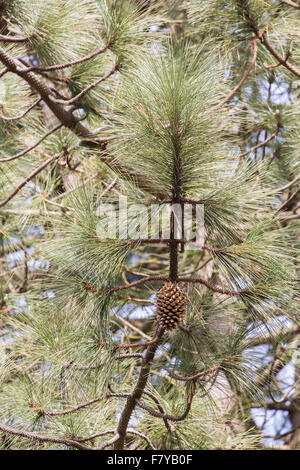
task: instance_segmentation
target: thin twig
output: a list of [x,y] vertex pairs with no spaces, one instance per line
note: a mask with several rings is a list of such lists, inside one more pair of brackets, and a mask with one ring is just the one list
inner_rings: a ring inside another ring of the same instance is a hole
[[0,202],[0,208],[6,205],[23,187],[32,179],[52,162],[59,158],[60,154],[61,153],[59,153],[48,159],[25,178],[12,192],[7,198]]
[[275,190],[274,192],[278,192],[283,191],[287,189],[288,189],[296,184],[300,179],[300,175],[299,175],[291,181],[285,185]]
[[277,126],[274,132],[266,139],[262,142],[256,145],[247,151],[243,153],[238,155],[237,158],[242,158],[247,155],[261,147],[265,146],[266,145],[277,136],[280,130],[281,126],[280,122],[278,120]]
[[280,64],[284,66],[295,75],[300,78],[300,70],[299,70],[289,62],[284,57],[280,55],[276,49],[272,46],[266,38],[264,34],[261,40],[261,41],[272,55],[277,59]]
[[10,70],[6,67],[4,67],[0,72],[0,78],[1,78]]
[[87,437],[79,438],[81,437],[76,437],[72,436],[72,439],[76,441],[77,442],[84,442],[90,440],[110,434],[114,434],[115,432],[115,430],[107,430],[109,431],[105,431],[91,435]]
[[118,183],[118,178],[116,177],[105,189],[100,196],[101,199],[107,192],[109,192],[112,188],[113,190],[114,186]]
[[0,430],[6,433],[23,437],[30,439],[37,440],[43,442],[50,442],[63,444],[72,447],[74,447],[80,450],[96,450],[95,448],[89,447],[74,440],[64,438],[45,436],[30,432],[26,431],[19,430],[0,424]]
[[115,443],[119,438],[119,434],[116,434],[113,438],[101,445],[100,447],[94,449],[97,450],[103,450],[107,447]]
[[[164,415],[165,413],[163,408],[161,404],[155,395],[148,391],[144,390],[144,394],[147,395],[155,402],[160,413]],[[163,418],[166,428],[169,431],[167,432],[172,432],[173,429],[171,428],[170,424],[166,418]]]
[[239,83],[236,86],[218,105],[214,107],[214,109],[218,109],[220,108],[234,96],[239,89],[240,89],[247,79],[249,77],[250,73],[255,65],[257,57],[257,40],[253,38],[252,43],[252,59],[250,64]]
[[137,401],[138,406],[141,408],[146,410],[151,415],[158,418],[163,418],[176,422],[184,420],[187,416],[188,415],[191,408],[192,403],[195,392],[195,388],[194,384],[191,388],[189,399],[185,410],[182,414],[178,416],[174,416],[170,414],[164,413],[164,414],[157,412],[151,408],[151,407],[144,403],[140,400]]
[[[166,238],[142,238],[140,239],[137,240],[141,243],[152,244],[170,243],[173,239],[167,238]],[[190,241],[190,240],[178,238],[175,238],[176,242],[179,243],[189,243]]]
[[300,78],[300,71],[283,57],[271,44],[267,39],[265,33],[261,33],[255,21],[250,12],[246,0],[239,0],[240,5],[244,12],[245,16],[248,21],[250,26],[257,37],[270,53],[277,59],[280,64],[284,66],[295,75]]
[[278,212],[280,211],[288,205],[289,205],[290,202],[293,201],[294,198],[299,194],[300,190],[300,188],[298,188],[282,205],[275,211]]
[[276,149],[273,154],[270,158],[268,162],[267,169],[269,169],[274,159],[280,155],[280,147]]
[[216,366],[214,367],[198,373],[192,376],[189,376],[185,377],[176,375],[174,372],[169,369],[166,369],[168,372],[171,378],[181,381],[193,381],[206,376],[210,374],[219,370],[220,368],[220,366]]
[[108,394],[101,396],[79,405],[65,410],[58,410],[56,411],[46,410],[42,408],[36,407],[35,405],[31,405],[31,408],[33,408],[37,410],[42,414],[48,416],[61,416],[73,413],[74,412],[87,407],[93,404],[108,398],[115,398],[113,397],[122,398],[127,398],[129,394],[118,393],[114,393],[112,394]]
[[92,180],[96,178],[98,175],[98,173],[97,173],[95,174],[94,174],[81,183],[75,187],[53,198],[53,201],[55,201],[64,197],[72,193],[77,190],[81,187],[86,185],[87,184]]
[[72,61],[66,63],[49,66],[44,67],[36,66],[29,66],[26,71],[28,72],[33,71],[40,71],[44,72],[56,70],[61,70],[87,61],[106,51],[110,46],[110,44],[105,44],[107,45],[102,46],[93,52],[79,59]]
[[92,89],[94,88],[102,82],[106,80],[111,76],[119,69],[120,65],[121,64],[116,64],[106,75],[100,78],[92,83],[75,96],[68,100],[55,99],[52,95],[50,99],[56,103],[66,105],[70,105],[76,102]]
[[151,341],[141,342],[122,344],[118,344],[116,345],[117,349],[125,349],[133,347],[142,347],[149,346],[156,343],[157,339],[158,339],[156,335]]
[[[282,65],[284,65],[280,63],[268,65],[265,63],[264,62],[264,67],[267,69],[273,69],[278,67]],[[284,63],[286,63],[291,55],[292,55],[292,51],[290,50],[287,51],[284,61],[286,62]]]
[[117,320],[121,322],[130,329],[134,331],[140,335],[141,336],[148,340],[151,340],[151,337],[148,335],[147,335],[141,330],[135,326],[133,325],[124,318],[123,318],[119,316]]
[[50,130],[38,140],[35,144],[30,147],[29,147],[15,155],[14,156],[3,159],[0,159],[0,161],[1,163],[15,160],[25,155],[34,149],[50,135],[54,133],[64,125],[60,123],[60,124],[57,125]]
[[0,37],[0,41],[7,42],[11,42],[16,43],[21,42],[25,42],[29,41],[29,37],[20,37],[6,36],[1,34]]
[[2,113],[3,107],[4,106],[0,105],[0,118],[5,121],[8,121],[19,120],[22,118],[31,110],[37,105],[41,102],[42,98],[40,98],[33,103],[33,104],[22,113],[20,115],[13,117],[5,117]]
[[300,5],[297,3],[291,0],[282,0],[283,2],[284,3],[288,5],[294,7],[292,8],[300,9]]
[[[244,291],[237,291],[222,289],[221,287],[215,286],[208,281],[207,281],[202,278],[189,277],[185,277],[179,276],[177,280],[178,282],[191,283],[199,283],[204,285],[211,290],[217,293],[233,296],[237,296],[241,295]],[[161,276],[157,275],[158,276],[147,276],[137,281],[123,285],[115,287],[108,287],[106,286],[102,288],[105,289],[110,293],[128,289],[141,285],[148,282],[159,281],[168,281],[169,277],[165,276]],[[87,290],[91,290],[93,291],[97,290],[97,286],[92,284],[86,284],[85,287]]]
[[154,446],[149,438],[144,434],[140,432],[136,431],[132,429],[128,429],[127,432],[127,433],[136,435],[144,439],[148,444],[151,448],[153,450],[157,450]]
[[75,211],[75,209],[70,207],[65,206],[61,204],[55,202],[48,199],[44,196],[42,194],[42,200],[46,203],[53,206],[61,208],[62,212],[64,212],[64,213],[68,211],[73,212]]
[[263,435],[264,438],[270,438],[276,440],[281,439],[289,435],[294,433],[294,432],[300,428],[300,424],[298,425],[297,425],[289,431],[282,434],[270,435]]
[[[139,303],[143,306],[151,306],[155,305],[155,302],[145,299],[138,298],[129,296],[125,299],[127,303],[128,302],[132,302]],[[119,297],[123,299],[123,297],[121,296]]]
[[290,398],[289,395],[297,386],[299,384],[300,378],[299,379],[295,381],[295,382],[283,395],[278,401],[274,396],[269,383],[269,389],[268,387],[269,394],[273,402],[277,404],[283,403],[288,400],[290,401],[291,400],[291,396]]
[[[139,353],[130,353],[126,354],[120,354],[120,355],[115,357],[115,359],[119,359],[134,358],[143,358],[143,354]],[[146,343],[141,343],[144,344]]]
[[155,276],[147,276],[144,278],[125,285],[121,285],[121,286],[107,288],[107,289],[110,293],[131,288],[145,283],[147,282],[158,281],[164,281],[168,280],[168,277],[164,276],[160,276],[159,275]]
[[[61,151],[53,156],[48,158],[44,163],[37,168],[21,182],[9,196],[4,200],[0,202],[0,208],[6,205],[23,187],[32,179],[39,173],[48,165],[52,162],[58,159],[61,154]],[[67,150],[70,151],[78,147],[75,145]]]

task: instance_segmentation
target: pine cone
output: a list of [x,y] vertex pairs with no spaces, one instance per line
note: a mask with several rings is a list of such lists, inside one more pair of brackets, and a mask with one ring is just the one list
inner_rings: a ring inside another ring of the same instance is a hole
[[186,294],[179,286],[177,282],[167,281],[162,287],[157,294],[156,302],[157,304],[157,309],[156,311],[158,323],[164,328],[168,329],[172,329],[176,328],[181,321],[185,313],[187,304],[187,298]]

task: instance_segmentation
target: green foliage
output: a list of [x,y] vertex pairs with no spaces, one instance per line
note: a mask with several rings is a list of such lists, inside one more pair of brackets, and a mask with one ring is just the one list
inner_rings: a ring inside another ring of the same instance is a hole
[[[169,277],[171,256],[168,244],[130,239],[121,226],[122,239],[103,238],[99,231],[102,220],[98,211],[101,204],[112,204],[119,217],[118,198],[126,196],[129,204],[149,204],[184,199],[204,204],[205,245],[197,250],[178,250],[178,275],[198,281],[182,283],[190,299],[182,327],[165,333],[149,366],[149,378],[141,402],[153,410],[177,417],[186,411],[190,395],[195,393],[189,414],[183,420],[162,419],[148,413],[138,400],[129,428],[145,435],[157,449],[261,449],[263,433],[255,427],[250,409],[272,405],[270,391],[281,397],[279,370],[289,363],[299,336],[298,241],[299,221],[299,80],[282,64],[271,68],[277,61],[257,35],[258,51],[255,67],[247,71],[254,52],[251,43],[258,29],[284,58],[291,47],[292,53],[287,60],[299,68],[299,12],[283,2],[261,0],[158,2],[99,0],[13,0],[2,5],[1,28],[6,35],[24,35],[29,41],[22,43],[4,43],[3,48],[12,58],[24,58],[30,65],[44,67],[76,60],[77,64],[33,72],[52,91],[47,103],[41,102],[20,119],[9,121],[0,118],[0,160],[24,151],[24,155],[0,165],[0,203],[17,189],[7,204],[0,207],[0,424],[57,438],[80,438],[116,430],[127,397],[110,396],[115,392],[126,394],[134,390],[142,370],[140,354],[156,332],[155,295],[163,280],[146,281],[147,276]],[[0,110],[4,117],[20,116],[39,98],[39,90],[11,71],[0,78]],[[4,449],[48,449],[67,448],[62,444],[39,441],[5,433],[0,445]],[[74,97],[112,70],[117,63],[120,67],[112,75],[82,95],[72,108],[61,100]],[[149,442],[139,435],[127,433],[126,448],[149,449]],[[46,133],[59,123],[64,109],[71,121],[45,138]],[[101,446],[113,433],[86,440],[87,445]],[[27,176],[52,156],[56,158],[33,178]],[[107,44],[107,49],[87,60],[79,61]],[[51,111],[51,102],[62,107],[55,117]],[[294,412],[292,395],[283,402]],[[68,410],[93,400],[91,404],[69,413]],[[129,215],[128,223],[131,227],[138,217]],[[123,346],[130,343],[140,342],[137,348]],[[236,87],[245,76],[245,84]]]
[[[168,50],[140,60],[137,68],[123,75],[123,96],[119,96],[120,110],[113,123],[119,137],[110,144],[111,152],[122,161],[126,161],[135,168],[138,173],[148,175],[162,189],[172,192],[174,166],[180,176],[182,192],[185,196],[194,195],[199,187],[203,187],[214,162],[216,170],[221,167],[223,158],[226,159],[229,149],[221,138],[226,122],[226,110],[221,112],[213,109],[224,95],[226,90],[221,70],[218,70],[216,58],[212,56],[206,57],[201,50],[194,53],[188,46],[182,52],[169,45]],[[213,87],[208,86],[213,82],[218,84]]]
[[87,49],[91,46],[91,42],[92,36],[97,24],[97,11],[93,2],[89,0],[78,1],[70,0],[62,0],[60,3],[55,0],[47,0],[42,2],[29,0],[21,0],[16,2],[10,8],[12,20],[19,26],[23,33],[30,38],[30,43],[32,48],[38,55],[43,63],[50,65],[57,62],[58,57],[61,62],[73,60],[87,53]]

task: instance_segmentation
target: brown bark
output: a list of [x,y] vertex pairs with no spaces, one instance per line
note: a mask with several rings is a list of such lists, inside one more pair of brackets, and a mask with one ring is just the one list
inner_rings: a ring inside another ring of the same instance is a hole
[[138,380],[134,388],[127,399],[127,400],[119,420],[118,426],[116,431],[119,437],[117,441],[114,444],[114,450],[123,450],[126,436],[126,432],[128,427],[129,422],[138,400],[142,397],[143,392],[147,383],[150,371],[151,363],[154,357],[156,350],[163,335],[164,331],[160,326],[156,331],[155,336],[157,336],[157,341],[149,345],[145,353],[142,363],[142,365]]

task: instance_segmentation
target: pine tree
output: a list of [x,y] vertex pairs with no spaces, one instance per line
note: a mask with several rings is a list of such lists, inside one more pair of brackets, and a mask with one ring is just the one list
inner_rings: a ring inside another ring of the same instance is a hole
[[[2,449],[240,449],[257,449],[280,442],[283,448],[299,448],[299,317],[298,262],[299,240],[299,150],[300,3],[296,1],[247,0],[140,1],[119,0],[4,0],[0,2],[0,228],[1,239],[0,338],[0,425]],[[194,214],[203,214],[203,243],[198,247],[177,230],[189,207]],[[288,423],[284,422],[272,442],[264,439],[270,410],[287,413]],[[265,414],[262,426],[254,419],[257,408]],[[102,235],[106,224],[117,232]],[[166,236],[162,224],[166,221],[171,231]],[[121,206],[126,199],[126,219]]]

